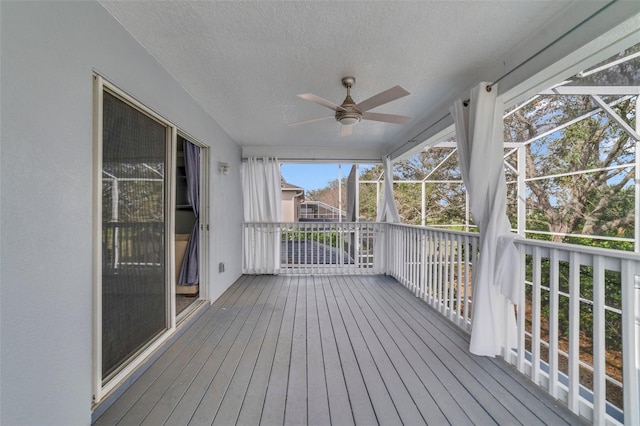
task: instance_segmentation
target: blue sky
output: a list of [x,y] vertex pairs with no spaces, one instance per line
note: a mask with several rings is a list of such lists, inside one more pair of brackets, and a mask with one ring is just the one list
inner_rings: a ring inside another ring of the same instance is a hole
[[[281,175],[288,183],[302,187],[307,191],[326,187],[330,181],[338,179],[338,164],[319,164],[315,163],[299,164],[283,163],[281,167]],[[347,178],[351,168],[351,164],[342,164],[342,177]],[[360,165],[360,173],[369,166]]]

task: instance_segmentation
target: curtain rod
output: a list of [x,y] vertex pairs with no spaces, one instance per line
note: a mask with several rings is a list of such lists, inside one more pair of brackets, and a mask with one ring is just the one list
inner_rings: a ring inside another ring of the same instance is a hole
[[[507,72],[491,83],[486,86],[487,92],[491,92],[493,86],[504,79],[511,74],[522,67],[560,41],[580,27],[601,13],[619,0],[613,0],[574,26],[550,43]],[[409,140],[390,153],[392,155],[409,144],[416,143],[419,136],[428,131],[452,114],[447,113]],[[468,106],[470,102],[469,98],[463,101],[464,106]]]
[[600,14],[605,10],[618,1],[619,0],[613,0],[608,3],[568,30],[559,37],[554,40],[528,58],[518,65],[494,81],[494,82],[487,86],[487,91],[491,91],[491,86],[496,84],[501,81],[508,76],[547,50],[558,42],[595,17]]
[[[364,165],[369,164],[376,164],[381,163],[381,158],[365,159],[361,158],[357,159],[350,159],[346,158],[338,159],[314,158],[300,158],[282,157],[278,157],[277,160],[281,163],[313,163],[336,164],[360,164]],[[241,162],[243,163],[247,162],[249,157],[242,157]],[[251,157],[256,158],[260,161],[263,157]]]

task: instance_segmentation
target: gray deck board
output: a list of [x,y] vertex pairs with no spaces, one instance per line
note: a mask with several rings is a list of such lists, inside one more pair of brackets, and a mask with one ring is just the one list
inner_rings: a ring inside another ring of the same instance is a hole
[[[504,407],[498,394],[502,394],[503,389],[498,386],[492,387],[490,393],[484,386],[482,369],[473,361],[473,355],[467,352],[463,352],[449,340],[449,335],[438,330],[433,327],[428,327],[424,322],[413,316],[417,313],[408,310],[414,307],[409,300],[403,299],[403,303],[399,303],[395,300],[396,308],[408,325],[423,342],[434,342],[428,346],[439,359],[447,361],[445,366],[449,369],[460,383],[474,398],[491,417],[496,424],[520,424],[519,418],[514,415],[510,410]],[[391,290],[382,286],[390,297],[399,297]],[[512,407],[512,411],[519,411],[523,408],[519,403]],[[440,323],[440,318],[435,319]],[[391,305],[395,305],[392,300]]]
[[[361,307],[363,313],[380,343],[385,349],[398,374],[409,392],[413,402],[426,422],[432,424],[445,424],[449,421],[428,389],[435,384],[420,373],[425,369],[427,365],[420,365],[419,360],[413,359],[417,363],[415,367],[409,362],[412,348],[407,344],[403,345],[404,342],[398,342],[403,332],[390,321],[383,317],[384,313],[380,308],[379,304],[367,294],[366,290],[363,286],[360,277],[352,277],[352,286],[348,287],[351,291],[353,298],[360,297],[362,302]],[[459,416],[460,406],[455,409],[449,411],[451,424],[463,424],[465,419]]]
[[282,277],[289,289],[281,327],[278,339],[270,376],[261,415],[260,422],[267,425],[283,424],[284,420],[286,399],[289,379],[289,372],[293,334],[293,328],[296,310],[296,305],[298,289],[297,282],[297,277]]
[[580,420],[501,360],[474,356],[468,352],[469,336],[414,296],[392,278],[381,276],[301,276],[243,276],[158,358],[156,362],[97,420],[96,424],[201,425],[362,424],[451,424],[455,425],[522,424],[576,424]]
[[[369,322],[363,311],[367,305],[361,300],[353,297],[350,290],[354,285],[351,277],[345,277],[345,285],[338,287],[342,294],[355,322],[355,326],[359,329],[364,341],[365,347],[370,353],[388,393],[403,424],[421,424],[425,422],[410,391],[407,387],[407,383],[403,380],[401,372],[385,348],[386,340],[380,340],[373,329],[374,325]],[[405,377],[409,382],[413,378]],[[410,385],[415,392],[414,387]]]
[[279,293],[263,342],[262,346],[258,355],[246,393],[238,414],[237,424],[258,424],[260,421],[270,376],[282,323],[287,300],[288,286],[284,284],[283,280],[279,280],[282,286]]
[[209,346],[202,353],[204,362],[196,365],[198,371],[168,418],[165,424],[186,424],[191,421],[196,410],[202,406],[207,406],[208,402],[203,399],[222,364],[250,313],[259,296],[266,286],[262,288],[255,286],[246,299],[230,326],[224,332],[221,337],[216,343]]
[[[258,356],[262,347],[267,330],[273,316],[282,286],[282,282],[275,283],[269,282],[273,287],[265,306],[263,308],[257,323],[253,331],[238,363],[235,374],[232,377],[228,387],[220,404],[220,408],[217,412],[214,419],[214,424],[226,425],[236,423],[251,377],[256,365]],[[275,280],[275,277],[271,277],[270,281]]]
[[[321,341],[324,368],[323,372],[325,376],[330,418],[330,423],[338,425],[347,425],[355,424],[345,377],[345,373],[338,348],[334,331],[324,290],[324,286],[326,282],[326,277],[314,277],[314,289]],[[365,404],[372,416],[367,419],[371,424],[375,419],[370,402],[365,394],[366,399]],[[347,356],[343,353],[343,357],[345,364]]]
[[345,277],[330,277],[331,288],[334,293],[335,299],[356,357],[370,398],[379,423],[386,425],[402,424],[400,417],[389,391],[375,362],[374,355],[370,352],[366,343],[366,338],[362,334],[357,322],[352,313],[345,299],[340,287],[345,285]]
[[286,402],[284,424],[298,425],[307,423],[307,349],[306,345],[307,341],[306,312],[306,287],[303,281],[305,277],[294,277],[293,280],[298,282],[298,288],[295,309],[292,338],[290,359],[288,368],[289,372],[288,385],[286,395]]
[[311,425],[325,425],[330,424],[330,416],[324,360],[320,330],[319,314],[316,297],[314,277],[307,277],[306,290],[306,306],[307,318],[306,322],[307,328],[306,332],[307,340],[307,399],[314,403],[308,404],[307,413],[307,423]]
[[[502,361],[486,357],[478,357],[467,353],[470,359],[483,370],[481,377],[482,384],[492,383],[487,388],[500,398],[503,405],[517,415],[526,418],[532,414],[539,418],[539,422],[546,424],[575,423],[576,419],[568,410],[556,410],[558,402],[554,400],[540,388],[533,386],[523,380],[523,376],[513,368],[505,367]],[[446,336],[456,346],[457,350],[466,351],[469,345],[468,336],[454,325],[442,322],[439,317],[435,317],[439,322],[428,321],[435,326],[439,326],[438,330],[442,337]],[[392,288],[406,302],[418,310],[422,310],[422,303],[402,287]],[[520,401],[529,401],[521,407],[527,411],[513,411],[513,405]],[[422,314],[422,318],[427,321],[428,315]]]
[[[237,334],[229,333],[229,343],[228,350],[226,344],[220,345],[221,353],[227,350],[221,363],[213,369],[202,372],[204,377],[213,377],[202,398],[202,402],[197,407],[190,420],[193,424],[204,424],[211,423],[220,406],[222,400],[233,375],[237,372],[238,364],[249,342],[249,338],[254,331],[258,323],[258,320],[264,308],[266,300],[274,288],[265,284],[262,288],[258,297],[251,308],[249,314],[239,327]],[[212,360],[218,358],[217,356],[211,356]],[[215,361],[212,365],[217,365]]]
[[[330,277],[322,277],[321,281],[327,305],[327,311],[330,317],[332,327],[336,341],[336,347],[338,351],[342,368],[342,373],[348,393],[349,400],[353,416],[356,424],[375,424],[377,420],[376,416],[357,357],[348,335],[345,324],[340,315],[337,304],[336,299],[330,284]],[[341,371],[337,369],[329,371],[329,374],[333,374],[338,375]]]

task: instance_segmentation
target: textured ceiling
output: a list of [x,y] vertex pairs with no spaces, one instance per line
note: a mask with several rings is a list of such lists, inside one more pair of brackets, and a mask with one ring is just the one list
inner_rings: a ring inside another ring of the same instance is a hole
[[[274,2],[260,1],[234,2],[100,1],[103,5],[180,83],[236,142],[245,147],[286,147],[334,149],[368,149],[385,152],[400,135],[419,132],[418,123],[442,107],[441,102],[484,78],[482,73],[519,45],[544,30],[545,23],[576,3],[561,1],[332,2]],[[340,105],[346,94],[340,79],[348,74],[357,77],[351,96],[358,102],[395,85],[403,86],[412,94],[371,111],[412,116],[413,120],[405,125],[364,121],[356,125],[351,136],[339,137],[339,125],[332,119],[289,128],[288,123],[332,115],[332,111],[295,96],[301,93],[312,93]]]

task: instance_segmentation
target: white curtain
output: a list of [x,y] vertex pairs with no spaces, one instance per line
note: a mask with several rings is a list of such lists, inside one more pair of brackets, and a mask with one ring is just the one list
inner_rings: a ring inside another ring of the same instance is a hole
[[255,225],[247,229],[244,238],[244,270],[251,273],[266,274],[275,274],[279,272],[280,266],[280,235],[279,228],[275,225],[267,225],[269,223],[275,223],[281,221],[281,187],[280,166],[278,160],[274,158],[250,158],[242,165],[241,172],[244,206],[244,218],[245,222],[264,225]]
[[387,222],[400,223],[400,219],[394,197],[393,186],[393,169],[390,156],[383,158],[384,181],[384,188],[382,201],[378,208],[376,222]]
[[[400,219],[395,201],[393,189],[393,169],[391,160],[389,156],[383,158],[384,185],[382,201],[378,207],[376,222],[385,222],[400,223]],[[388,236],[388,230],[385,236],[384,228],[380,228],[375,232],[374,247],[374,263],[380,272],[389,273],[386,248],[388,245],[385,240]]]
[[497,86],[493,86],[488,93],[486,89],[488,83],[482,83],[472,90],[469,107],[465,107],[459,99],[451,109],[456,128],[457,146],[463,179],[469,195],[471,213],[480,232],[480,249],[479,260],[473,271],[473,309],[470,351],[476,355],[495,356],[514,348],[516,341],[516,328],[514,304],[518,302],[521,289],[519,281],[520,257],[514,243],[517,234],[511,233],[511,226],[506,213],[506,199],[507,195],[503,156],[503,105],[497,98]]

